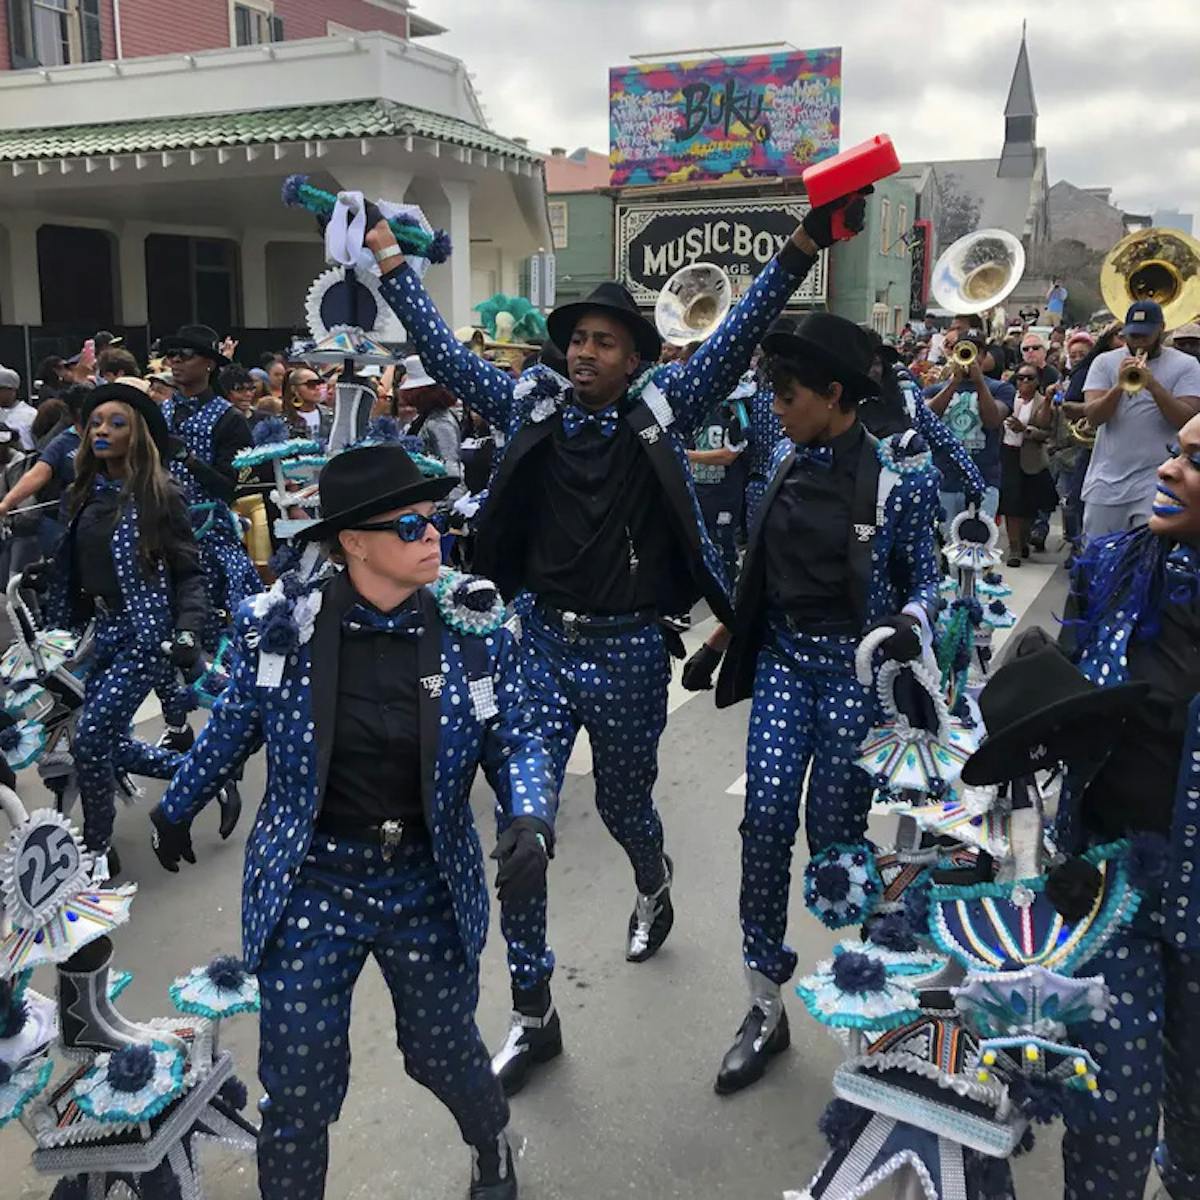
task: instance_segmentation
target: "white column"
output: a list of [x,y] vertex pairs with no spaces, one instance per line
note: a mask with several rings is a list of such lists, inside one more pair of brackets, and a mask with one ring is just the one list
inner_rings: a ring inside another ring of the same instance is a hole
[[149,226],[136,222],[126,222],[118,229],[118,301],[119,323],[128,326],[142,326],[148,324],[148,305],[146,263],[146,237],[150,231]]
[[453,251],[449,261],[441,267],[430,268],[450,274],[450,306],[445,315],[453,314],[450,324],[455,329],[472,321],[470,225],[470,200],[471,186],[467,181],[453,180],[441,180],[440,186],[448,201],[449,219],[446,227],[451,239]]
[[249,328],[265,328],[269,326],[268,274],[267,269],[266,250],[267,242],[275,238],[271,230],[261,228],[243,229],[240,241],[240,272],[242,283],[242,312],[243,324]]
[[39,266],[37,248],[37,231],[43,221],[32,213],[22,212],[10,212],[4,215],[2,223],[8,234],[7,270],[0,267],[0,301],[3,305],[3,320],[10,324],[40,325],[42,321]]

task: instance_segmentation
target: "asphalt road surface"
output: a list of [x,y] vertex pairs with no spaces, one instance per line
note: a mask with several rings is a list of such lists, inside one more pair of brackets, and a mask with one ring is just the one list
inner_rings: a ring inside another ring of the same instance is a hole
[[[786,1190],[803,1190],[824,1154],[816,1122],[830,1095],[829,1079],[841,1056],[838,1044],[806,1016],[797,998],[789,1002],[793,1044],[756,1088],[722,1099],[711,1090],[716,1069],[745,1010],[737,910],[742,772],[748,705],[717,713],[709,695],[691,698],[674,684],[657,793],[676,869],[674,933],[657,957],[639,966],[624,962],[622,941],[634,897],[630,866],[596,815],[586,745],[573,758],[561,802],[557,856],[551,868],[551,936],[559,961],[554,987],[567,1049],[513,1103],[512,1130],[527,1142],[519,1170],[522,1200],[778,1200]],[[341,1121],[334,1129],[327,1195],[333,1200],[459,1200],[468,1190],[468,1154],[447,1111],[406,1075],[393,1038],[391,1005],[377,967],[365,969],[354,1000],[352,1080]],[[194,835],[199,864],[173,876],[161,871],[150,849],[145,809],[162,787],[149,781],[144,802],[119,814],[117,839],[126,873],[141,884],[130,925],[116,933],[116,965],[136,974],[119,1007],[134,1020],[166,1014],[172,977],[220,953],[238,952],[242,843],[264,780],[261,755],[249,763],[243,789],[248,811],[230,842],[218,841],[216,805],[198,819]],[[1048,624],[1061,607],[1063,575],[1048,558],[1008,573],[1021,621]],[[483,961],[479,1023],[490,1046],[499,1045],[507,1029],[509,1002],[502,943],[494,924]],[[29,1166],[30,1142],[15,1125],[0,1132],[0,1198],[41,1200],[53,1185]],[[244,1200],[257,1194],[254,1162],[210,1146],[201,1159],[209,1200]],[[1057,1128],[1041,1134],[1037,1150],[1017,1164],[1018,1195],[1044,1200],[1061,1194]],[[836,940],[804,911],[800,887],[792,887],[790,935],[806,971]],[[257,1019],[244,1016],[225,1023],[222,1036],[256,1102]],[[490,792],[479,783],[472,802],[487,844],[492,830]],[[43,969],[33,986],[52,989],[53,975]],[[37,804],[35,779],[24,787],[27,805]],[[708,627],[701,621],[687,640],[696,645]],[[158,722],[142,725],[141,736],[156,737]],[[804,864],[798,849],[794,878]]]

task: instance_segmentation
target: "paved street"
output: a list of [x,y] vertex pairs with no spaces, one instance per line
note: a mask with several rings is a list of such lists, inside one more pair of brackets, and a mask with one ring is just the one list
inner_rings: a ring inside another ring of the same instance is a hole
[[[596,816],[586,746],[576,751],[562,799],[557,857],[551,869],[552,937],[560,961],[555,986],[568,1051],[514,1102],[513,1128],[528,1140],[520,1181],[524,1200],[650,1198],[654,1200],[774,1200],[806,1184],[824,1152],[816,1125],[840,1048],[791,1002],[793,1046],[757,1088],[724,1100],[711,1091],[716,1067],[745,1009],[736,911],[741,778],[747,706],[718,713],[709,695],[693,698],[673,689],[675,709],[662,745],[659,799],[677,869],[675,931],[658,957],[639,967],[625,963],[621,947],[634,893],[628,864]],[[467,1154],[446,1111],[406,1077],[392,1039],[390,1004],[377,969],[366,969],[354,1003],[352,1088],[334,1135],[328,1196],[333,1200],[456,1200],[466,1194]],[[197,866],[173,877],[162,872],[150,853],[144,809],[126,810],[119,819],[118,842],[126,870],[142,884],[131,924],[117,935],[117,964],[136,973],[120,1007],[135,1019],[165,1013],[172,976],[221,952],[237,951],[243,826],[228,845],[217,841],[215,807],[196,824]],[[1007,573],[1022,618],[1054,628],[1051,613],[1060,612],[1065,577],[1049,557]],[[480,1022],[489,1044],[497,1044],[507,1029],[508,1001],[502,943],[494,926],[484,960]],[[0,1132],[5,1200],[41,1200],[52,1186],[26,1166],[29,1142],[21,1129]],[[256,1194],[254,1164],[210,1147],[203,1161],[210,1200],[244,1200]],[[1039,1200],[1060,1194],[1056,1129],[1018,1167],[1019,1193]],[[835,940],[804,912],[800,888],[793,888],[791,931],[804,967],[817,959]],[[226,1038],[255,1099],[256,1022],[243,1017],[229,1023]],[[262,759],[249,765],[244,793],[251,808],[262,785]],[[479,784],[472,799],[482,827],[490,830],[490,794]],[[50,989],[53,975],[44,970],[35,984]],[[688,639],[695,645],[707,627],[700,623]],[[156,737],[156,721],[141,730]]]

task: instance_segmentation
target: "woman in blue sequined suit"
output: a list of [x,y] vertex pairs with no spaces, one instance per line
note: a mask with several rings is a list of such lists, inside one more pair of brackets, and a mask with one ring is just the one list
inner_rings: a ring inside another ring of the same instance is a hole
[[[350,1077],[349,1026],[352,991],[368,956],[376,959],[392,994],[405,1070],[448,1106],[473,1154],[471,1200],[516,1200],[513,1160],[505,1136],[509,1109],[475,1022],[479,960],[489,920],[484,864],[470,803],[471,785],[481,765],[506,819],[495,853],[501,903],[544,902],[546,861],[553,848],[554,782],[518,663],[516,638],[492,583],[440,568],[440,541],[433,506],[458,482],[453,477],[425,478],[399,445],[375,445],[346,451],[332,459],[320,476],[321,523],[305,531],[346,567],[324,583],[285,573],[270,591],[243,603],[237,616],[234,677],[153,817],[157,855],[168,870],[193,860],[187,826],[251,753],[266,746],[267,789],[247,844],[242,917],[245,963],[258,975],[262,996],[259,1072],[266,1094],[258,1149],[260,1193],[267,1200],[317,1200],[324,1195],[330,1125],[337,1120]],[[446,1194],[426,1179],[417,1191]]]
[[73,750],[83,813],[84,839],[102,873],[114,873],[118,863],[110,848],[115,816],[116,771],[169,779],[181,756],[134,739],[128,731],[135,712],[153,688],[173,689],[179,671],[197,664],[199,637],[208,614],[204,582],[183,496],[161,464],[169,433],[157,405],[131,381],[96,388],[82,411],[84,438],[77,454],[75,480],[65,500],[71,523],[50,567],[48,613],[53,625],[78,630],[95,618],[95,648],[88,675],[84,705],[75,730]]
[[1089,743],[1063,789],[1056,836],[1060,849],[1073,854],[1095,843],[1130,837],[1141,874],[1142,905],[1132,923],[1122,928],[1088,969],[1104,975],[1115,1004],[1107,1022],[1079,1027],[1100,1068],[1101,1091],[1097,1102],[1068,1117],[1063,1149],[1067,1200],[1141,1200],[1153,1157],[1171,1200],[1200,1200],[1200,872],[1200,560],[1200,417],[1180,429],[1178,446],[1161,469],[1150,526],[1095,540],[1076,562],[1071,609],[1063,638],[1084,675],[1102,688],[1140,681],[1150,686],[1142,709]]

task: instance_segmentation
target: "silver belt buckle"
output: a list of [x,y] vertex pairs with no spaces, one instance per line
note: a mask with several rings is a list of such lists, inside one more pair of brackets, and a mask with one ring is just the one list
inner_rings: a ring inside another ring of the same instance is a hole
[[390,861],[396,848],[401,844],[404,828],[402,822],[394,820],[389,820],[382,823],[380,827],[380,837],[383,861]]

